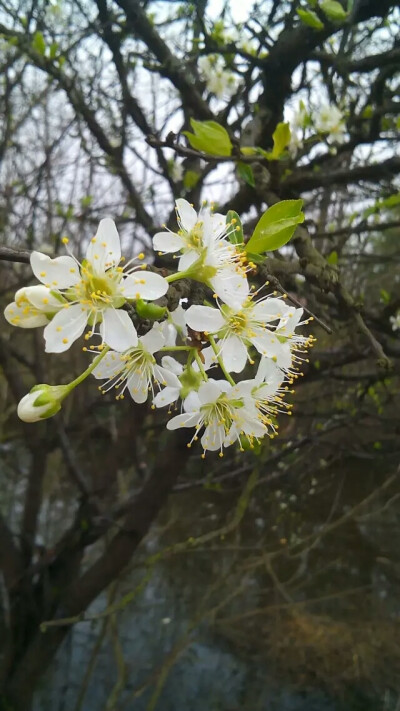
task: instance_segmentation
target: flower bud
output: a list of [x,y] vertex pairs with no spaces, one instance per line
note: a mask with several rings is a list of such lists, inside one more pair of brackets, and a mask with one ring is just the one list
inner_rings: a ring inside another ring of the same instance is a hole
[[17,413],[20,419],[29,423],[36,422],[54,416],[61,408],[61,403],[68,393],[70,389],[68,385],[52,386],[45,384],[40,384],[33,387],[31,391],[21,399],[18,405]]

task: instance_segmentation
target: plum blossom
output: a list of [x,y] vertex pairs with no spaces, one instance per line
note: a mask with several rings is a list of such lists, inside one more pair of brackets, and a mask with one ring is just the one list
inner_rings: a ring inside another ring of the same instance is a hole
[[149,332],[140,337],[135,347],[129,348],[124,353],[109,351],[92,372],[96,379],[106,380],[105,384],[98,387],[103,394],[113,388],[118,389],[117,399],[123,399],[126,388],[136,403],[142,403],[147,400],[149,391],[153,391],[153,383],[161,383],[165,385],[176,383],[173,375],[169,370],[158,365],[154,356],[164,345],[164,338],[158,329],[153,327]]
[[[101,220],[96,235],[90,241],[84,261],[80,263],[71,254],[52,259],[48,255],[35,251],[31,253],[30,263],[35,276],[46,287],[32,287],[31,291],[25,290],[20,299],[6,308],[6,316],[15,326],[30,327],[47,324],[44,330],[46,352],[58,353],[68,350],[72,343],[81,336],[89,322],[93,335],[96,325],[100,323],[100,331],[103,341],[115,350],[123,351],[136,345],[138,341],[136,330],[128,313],[120,309],[128,299],[139,299],[154,300],[164,295],[168,289],[168,283],[160,275],[142,270],[142,265],[130,266],[126,272],[119,264],[122,260],[119,235],[113,221],[108,218]],[[64,238],[65,245],[68,240]]]
[[392,325],[392,329],[394,332],[398,330],[400,330],[400,309],[395,316],[391,316],[389,320]]
[[52,292],[48,287],[41,285],[20,288],[15,295],[15,301],[7,305],[4,311],[4,315],[7,321],[12,325],[22,328],[33,328],[45,326],[49,323],[51,319],[63,306],[65,300]]
[[346,139],[346,126],[343,115],[337,106],[333,104],[322,105],[314,117],[314,124],[317,131],[321,133],[328,134],[328,140],[342,145]]
[[290,338],[293,334],[295,320],[299,321],[303,309],[296,310],[287,305],[283,299],[267,297],[258,301],[248,298],[242,305],[240,309],[235,310],[223,305],[219,308],[196,305],[190,307],[186,313],[186,319],[189,326],[194,329],[215,335],[218,339],[218,350],[224,364],[228,371],[239,373],[244,369],[247,361],[251,361],[248,351],[248,346],[253,345],[261,355],[275,360],[280,367],[290,367],[291,360],[290,351]]
[[242,252],[234,245],[230,243],[228,238],[229,230],[233,231],[231,226],[226,224],[226,220],[223,215],[213,212],[207,207],[203,207],[198,214],[191,205],[184,199],[177,199],[176,206],[179,229],[177,233],[169,231],[163,231],[156,234],[153,238],[154,249],[161,253],[171,253],[182,252],[178,264],[178,272],[185,272],[186,276],[208,284],[223,301],[234,308],[239,306],[249,294],[249,287],[246,276],[246,259]]
[[207,55],[199,58],[198,65],[201,77],[206,83],[207,91],[214,94],[219,99],[230,98],[237,91],[238,83],[236,76],[230,71],[226,70],[224,59],[219,55]]
[[198,400],[195,406],[190,409],[186,407],[184,412],[172,418],[167,424],[167,429],[174,430],[183,427],[195,427],[195,432],[188,446],[198,439],[198,433],[204,426],[204,432],[201,438],[202,450],[219,451],[222,457],[224,446],[228,446],[237,440],[240,445],[243,437],[251,443],[266,433],[266,426],[260,421],[259,412],[250,399],[245,400],[240,398],[230,383],[224,380],[208,380],[207,382],[203,382],[198,391]]

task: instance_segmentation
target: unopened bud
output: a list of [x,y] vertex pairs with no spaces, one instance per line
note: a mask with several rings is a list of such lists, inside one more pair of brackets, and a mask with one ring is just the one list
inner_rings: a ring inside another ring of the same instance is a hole
[[67,385],[53,386],[45,384],[41,384],[33,387],[31,391],[20,400],[17,411],[19,418],[25,422],[32,423],[51,417],[57,413],[61,408],[61,403],[68,393],[70,389]]

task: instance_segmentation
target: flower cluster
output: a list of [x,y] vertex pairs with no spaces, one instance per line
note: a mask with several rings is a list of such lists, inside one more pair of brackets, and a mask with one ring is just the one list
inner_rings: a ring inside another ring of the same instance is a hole
[[[80,263],[71,253],[54,259],[34,251],[31,256],[32,269],[40,284],[20,289],[5,310],[5,318],[13,325],[25,328],[44,327],[45,351],[56,353],[65,351],[86,331],[84,341],[96,338],[96,345],[84,345],[83,350],[94,357],[86,371],[69,384],[60,386],[37,385],[21,402],[17,413],[26,421],[33,422],[55,415],[68,393],[91,373],[100,382],[99,389],[103,394],[113,389],[119,401],[128,393],[136,403],[144,403],[150,398],[153,408],[167,408],[176,412],[166,425],[171,430],[181,427],[193,429],[188,446],[200,438],[204,456],[207,450],[223,452],[224,448],[236,443],[240,449],[251,447],[266,435],[272,437],[277,433],[279,412],[291,413],[291,405],[285,402],[285,395],[297,377],[304,353],[314,339],[296,333],[297,328],[308,321],[302,321],[303,310],[289,305],[286,298],[267,293],[266,283],[256,288],[249,283],[249,274],[256,266],[248,260],[243,244],[237,244],[235,222],[204,205],[198,213],[185,199],[176,200],[178,230],[162,230],[153,237],[154,248],[161,254],[172,254],[177,260],[177,271],[164,277],[142,264],[143,254],[125,264],[116,227],[111,219],[102,220],[87,249],[85,259]],[[210,301],[180,305],[172,311],[145,303],[167,295],[169,284],[180,279],[191,279],[209,287]],[[130,315],[136,310],[139,317],[145,308],[147,316],[136,329]]]
[[228,99],[236,93],[238,86],[238,82],[236,76],[230,71],[226,69],[224,58],[220,55],[206,55],[199,58],[198,62],[198,66],[201,78],[205,81],[207,91],[214,94],[219,99]]
[[324,136],[329,144],[343,144],[346,139],[346,124],[343,114],[335,104],[322,104],[316,111],[308,112],[303,102],[300,102],[298,109],[295,112],[290,122],[291,134],[291,138],[289,146],[289,152],[294,158],[302,147],[306,136],[307,129],[311,130],[310,137],[316,133]]

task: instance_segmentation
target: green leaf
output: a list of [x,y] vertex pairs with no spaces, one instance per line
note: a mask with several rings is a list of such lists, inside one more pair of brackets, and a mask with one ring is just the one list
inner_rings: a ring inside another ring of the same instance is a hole
[[276,160],[281,156],[283,152],[290,142],[291,136],[290,128],[288,123],[278,123],[278,124],[272,136],[274,144],[273,149],[271,153],[271,159]]
[[195,149],[212,155],[225,156],[231,155],[232,149],[232,144],[228,133],[225,128],[216,122],[212,121],[207,121],[201,122],[191,119],[190,121],[194,134],[184,130],[183,133],[187,138],[191,146]]
[[89,195],[82,198],[81,198],[80,202],[81,206],[83,209],[91,206],[93,202],[93,196]]
[[301,21],[305,24],[315,29],[320,30],[324,29],[324,25],[318,17],[314,11],[310,10],[305,10],[300,8],[296,10],[296,11]]
[[237,170],[239,175],[246,183],[252,187],[255,187],[255,182],[254,175],[252,169],[250,165],[242,162],[237,162]]
[[135,307],[138,314],[141,318],[146,319],[152,320],[154,321],[163,318],[165,314],[167,309],[164,307],[159,306],[153,303],[149,303],[141,299],[137,299],[135,303]]
[[56,57],[58,49],[58,45],[59,46],[57,42],[53,42],[52,44],[51,42],[49,53],[50,58],[53,59]]
[[253,234],[246,246],[246,252],[252,252],[256,254],[263,252],[276,250],[286,244],[292,237],[297,225],[304,221],[304,215],[301,210],[303,204],[303,200],[288,200],[279,202],[268,209],[262,216],[257,224]]
[[33,49],[37,52],[42,55],[44,55],[46,50],[46,45],[42,32],[38,31],[33,35],[32,45]]
[[229,210],[226,216],[226,222],[227,226],[231,225],[233,229],[229,234],[229,239],[232,244],[244,244],[244,237],[242,223],[240,217],[234,210]]
[[338,261],[338,254],[336,250],[333,250],[328,256],[326,259],[327,263],[333,266],[337,265]]
[[344,9],[342,5],[336,0],[324,0],[320,3],[320,7],[329,20],[334,21],[339,21],[341,22],[347,19],[348,13]]
[[189,170],[185,172],[183,179],[183,184],[186,190],[190,190],[194,188],[197,184],[199,180],[200,176],[200,174],[195,171],[191,170]]
[[391,297],[389,292],[382,288],[380,291],[380,298],[383,303],[387,305],[388,304],[390,303]]

